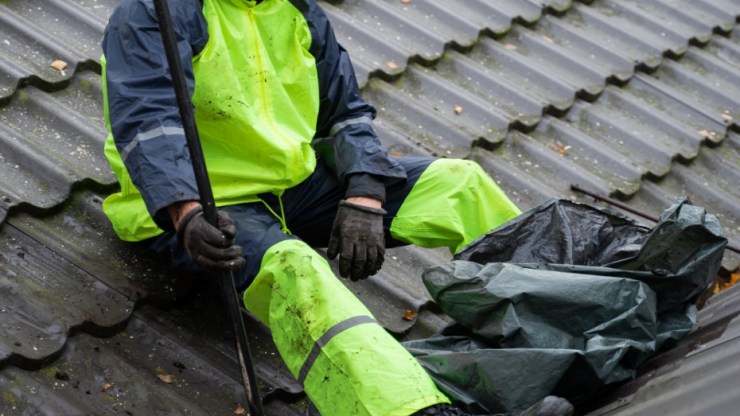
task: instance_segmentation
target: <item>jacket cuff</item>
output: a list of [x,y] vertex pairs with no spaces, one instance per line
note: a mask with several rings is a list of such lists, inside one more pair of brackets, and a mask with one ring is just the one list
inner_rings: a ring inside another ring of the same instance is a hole
[[386,191],[384,182],[376,176],[365,173],[355,173],[347,176],[347,188],[345,194],[345,198],[354,197],[367,197],[377,199],[381,201],[384,205],[386,198]]

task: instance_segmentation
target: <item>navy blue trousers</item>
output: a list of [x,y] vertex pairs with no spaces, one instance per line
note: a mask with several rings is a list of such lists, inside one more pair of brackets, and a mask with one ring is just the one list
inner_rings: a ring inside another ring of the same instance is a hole
[[[313,248],[322,248],[327,246],[331,230],[337,211],[339,201],[344,199],[344,194],[335,176],[320,160],[313,174],[297,186],[286,190],[281,198],[285,215],[286,224],[292,235],[283,232],[280,220],[261,202],[226,206],[219,209],[229,213],[235,221],[237,230],[236,243],[243,248],[242,256],[246,261],[246,266],[235,272],[236,287],[240,292],[246,289],[258,273],[263,256],[270,247],[286,239],[299,238]],[[386,247],[391,248],[407,244],[392,238],[389,231],[392,222],[404,201],[421,175],[435,159],[415,156],[406,156],[395,159],[404,167],[408,179],[386,187],[386,203],[383,208],[387,211],[384,221],[386,240]],[[145,250],[155,253],[168,267],[215,280],[216,276],[210,274],[191,262],[186,250],[178,244],[175,232],[166,232],[158,236],[140,242]],[[264,194],[259,196],[277,213],[281,212],[279,198],[272,194]]]

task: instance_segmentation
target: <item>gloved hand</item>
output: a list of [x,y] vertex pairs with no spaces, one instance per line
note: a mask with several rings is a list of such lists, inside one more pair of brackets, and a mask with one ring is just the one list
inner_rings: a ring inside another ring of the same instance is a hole
[[245,260],[241,257],[242,247],[234,245],[234,241],[236,234],[236,228],[233,220],[227,212],[218,211],[218,228],[213,227],[205,218],[202,212],[202,207],[198,206],[189,211],[180,222],[177,233],[178,242],[186,249],[192,261],[204,269],[210,271],[226,271],[239,269],[245,265]]
[[331,260],[340,254],[339,267],[340,275],[345,278],[349,276],[354,281],[365,279],[379,271],[383,263],[385,251],[385,241],[383,229],[383,217],[386,213],[384,209],[368,207],[344,201],[340,201],[337,215],[332,228],[327,254]]

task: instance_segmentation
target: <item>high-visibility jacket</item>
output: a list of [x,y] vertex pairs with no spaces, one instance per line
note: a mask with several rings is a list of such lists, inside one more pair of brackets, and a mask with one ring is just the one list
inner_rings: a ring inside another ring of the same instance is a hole
[[[318,154],[345,185],[349,176],[371,176],[387,183],[405,178],[405,171],[387,155],[372,127],[375,109],[361,97],[347,52],[338,44],[325,14],[314,0],[264,0],[258,4],[249,0],[169,0],[169,4],[180,52],[193,101],[197,125],[217,206],[259,201],[258,195],[267,192],[278,194],[306,179],[314,171]],[[158,28],[152,0],[124,0],[110,18],[103,40],[103,77],[107,124],[110,131],[104,150],[122,189],[105,200],[103,207],[119,237],[128,241],[137,241],[154,236],[173,226],[165,208],[174,202],[199,199],[172,83]]]

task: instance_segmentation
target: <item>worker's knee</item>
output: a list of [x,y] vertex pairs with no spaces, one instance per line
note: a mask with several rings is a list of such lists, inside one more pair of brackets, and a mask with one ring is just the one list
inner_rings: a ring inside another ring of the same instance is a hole
[[480,166],[476,163],[472,161],[459,159],[437,159],[429,165],[428,170],[435,171],[437,170],[446,172],[451,177],[460,177],[460,175],[467,176],[471,174],[476,168],[480,169]]
[[263,255],[259,269],[253,281],[244,292],[243,299],[246,308],[266,324],[270,325],[269,311],[273,289],[276,284],[294,286],[295,279],[310,279],[331,272],[328,263],[314,250],[301,240],[295,239],[288,239],[279,242],[268,248]]

